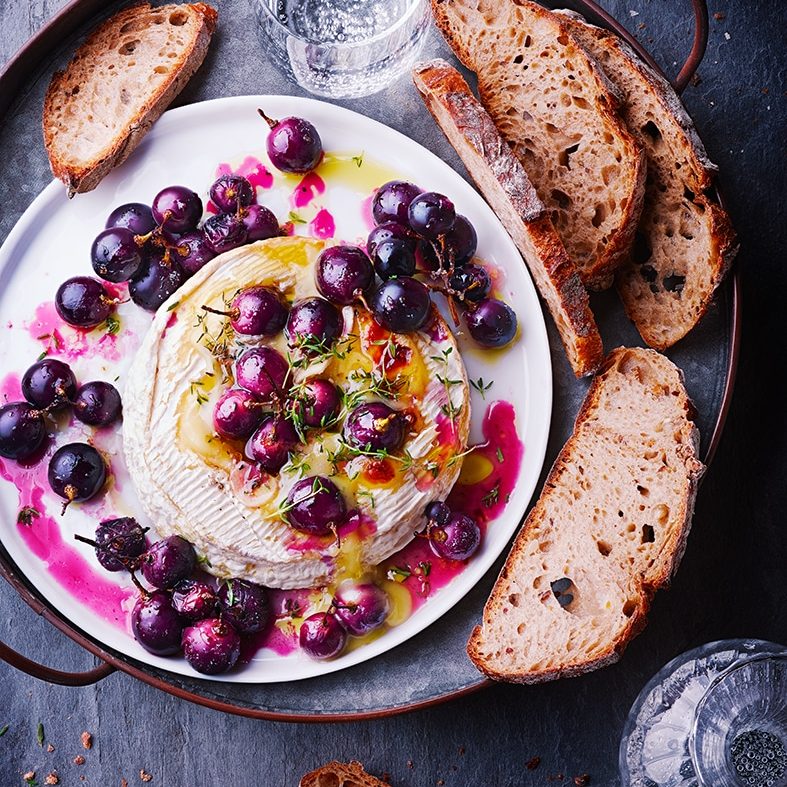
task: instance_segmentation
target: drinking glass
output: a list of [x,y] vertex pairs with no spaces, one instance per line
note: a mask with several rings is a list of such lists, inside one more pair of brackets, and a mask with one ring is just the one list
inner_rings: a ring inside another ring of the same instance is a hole
[[664,667],[644,688],[631,709],[620,746],[620,768],[623,787],[787,787],[787,647],[759,640],[726,640],[705,645],[679,656]]
[[258,28],[262,42],[283,72],[291,79],[311,93],[332,98],[360,97],[382,90],[414,65],[429,29],[430,13],[428,0],[252,0],[257,4]]

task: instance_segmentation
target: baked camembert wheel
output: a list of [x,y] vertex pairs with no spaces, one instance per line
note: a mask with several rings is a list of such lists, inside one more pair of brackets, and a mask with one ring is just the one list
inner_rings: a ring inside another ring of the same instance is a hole
[[[346,543],[354,544],[353,560],[365,567],[375,566],[403,547],[424,525],[425,506],[445,498],[457,479],[468,438],[471,405],[465,370],[453,335],[433,305],[427,325],[411,334],[392,333],[379,325],[360,299],[339,309],[318,296],[314,267],[326,244],[311,239],[281,237],[248,245],[218,256],[188,281],[157,313],[133,363],[125,396],[124,448],[130,473],[143,507],[161,535],[179,534],[192,543],[215,576],[243,578],[270,587],[286,589],[323,586],[335,579],[347,558]],[[238,333],[237,296],[255,287],[276,293],[285,309],[316,303],[336,310],[339,325],[330,341],[315,342],[290,311],[286,329],[265,336]],[[229,396],[233,408],[245,408],[257,428],[252,436],[232,439],[217,432],[215,414],[218,403]],[[336,408],[317,422],[305,391],[314,391],[313,381],[339,393]],[[248,393],[241,383],[254,374],[262,389]],[[283,458],[277,462],[276,451],[283,446]],[[376,443],[375,430],[385,439]]]

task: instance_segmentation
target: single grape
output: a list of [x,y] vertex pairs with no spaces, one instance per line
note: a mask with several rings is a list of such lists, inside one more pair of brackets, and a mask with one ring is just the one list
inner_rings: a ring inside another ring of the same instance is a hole
[[122,408],[121,398],[117,389],[110,383],[103,381],[95,381],[86,383],[80,387],[73,402],[74,414],[78,420],[90,426],[106,427],[120,419]]
[[234,297],[229,312],[231,325],[236,332],[243,335],[275,336],[283,329],[286,323],[288,314],[287,306],[278,290],[265,286],[254,286],[243,290]]
[[216,256],[216,253],[209,244],[203,232],[198,229],[180,236],[177,240],[174,249],[176,262],[183,270],[186,275],[191,276],[197,272]]
[[58,410],[68,406],[76,395],[77,387],[75,375],[69,366],[63,361],[53,358],[44,358],[27,369],[21,380],[21,388],[23,395],[28,402],[39,409]]
[[172,535],[153,543],[141,557],[140,566],[143,575],[147,582],[157,588],[164,589],[173,587],[182,580],[187,578],[194,570],[196,563],[196,554],[192,545],[183,538],[177,535]]
[[105,484],[107,468],[104,459],[96,449],[85,443],[72,443],[63,446],[55,452],[50,461],[48,469],[48,480],[52,490],[66,501],[64,508],[72,502],[82,502],[90,499],[100,491]]
[[137,242],[135,234],[130,230],[124,227],[114,227],[102,231],[93,242],[91,249],[91,260],[93,268],[98,276],[108,281],[117,283],[127,281],[139,273],[143,265],[143,253],[141,244]]
[[157,224],[161,225],[171,232],[182,233],[193,231],[202,217],[203,205],[199,196],[192,190],[182,186],[169,186],[160,191],[153,200],[152,207],[152,214]]
[[146,255],[146,260],[139,274],[132,279],[129,285],[129,293],[133,302],[139,306],[149,311],[156,311],[183,283],[186,277],[181,267],[175,261],[165,262],[162,253],[156,249]]
[[54,304],[59,315],[67,324],[76,327],[86,329],[95,327],[105,321],[111,313],[116,302],[110,295],[104,286],[99,280],[85,276],[71,278],[62,283],[56,292]]
[[272,475],[278,473],[288,460],[291,452],[295,449],[298,442],[298,436],[291,422],[279,416],[270,415],[264,418],[260,426],[247,442],[245,450],[246,456],[257,463],[264,472]]
[[396,333],[412,333],[425,325],[431,313],[431,301],[428,289],[418,280],[408,277],[397,277],[383,282],[370,299],[370,307],[375,320],[383,327]]
[[241,212],[241,219],[247,233],[247,238],[249,242],[264,240],[276,237],[280,234],[280,229],[278,221],[272,211],[261,205],[254,204],[244,208]]
[[484,347],[497,348],[507,345],[514,339],[517,331],[517,318],[513,310],[504,302],[491,298],[486,298],[478,303],[472,311],[468,311],[466,318],[469,332],[473,339]]
[[423,192],[419,187],[410,182],[394,180],[390,181],[379,188],[375,194],[372,205],[373,218],[377,224],[393,221],[408,225],[408,210],[411,202]]
[[414,253],[418,239],[406,225],[393,221],[389,221],[375,227],[368,236],[366,248],[369,255],[373,260],[377,248],[379,244],[390,241],[401,241],[407,244]]
[[96,528],[95,537],[95,549],[98,562],[107,570],[113,572],[129,570],[135,566],[137,560],[147,548],[145,531],[132,516],[120,518],[102,521]]
[[408,209],[408,219],[410,227],[417,233],[428,240],[437,240],[439,236],[449,231],[454,224],[456,217],[454,205],[448,198],[435,192],[426,192],[414,198]]
[[319,536],[330,535],[343,520],[346,514],[346,505],[341,493],[332,481],[322,476],[315,476],[302,479],[294,484],[288,495],[283,516],[286,522],[297,530]]
[[353,303],[359,296],[368,292],[374,281],[374,270],[370,259],[360,247],[346,245],[339,245],[325,249],[318,258],[315,273],[317,288],[324,297],[335,304],[346,305]]
[[257,633],[266,627],[271,617],[271,609],[267,591],[263,586],[240,579],[229,579],[220,584],[218,592],[218,598],[221,610],[221,617],[228,622],[241,634]]
[[149,206],[141,203],[128,203],[118,207],[111,212],[105,224],[105,228],[121,227],[126,228],[136,235],[146,235],[156,229],[156,221]]
[[376,245],[373,257],[375,271],[380,278],[384,280],[399,276],[410,276],[416,272],[416,258],[410,243],[402,240],[382,241]]
[[344,429],[344,437],[349,444],[357,448],[374,452],[386,452],[391,453],[401,448],[405,440],[409,426],[405,417],[398,411],[381,402],[369,402],[358,406],[350,412],[345,422]]
[[28,459],[36,453],[43,443],[46,434],[44,418],[40,411],[34,408],[27,402],[8,403],[0,408],[0,456],[10,459],[19,460]]
[[224,673],[231,669],[237,662],[240,655],[240,637],[230,624],[219,618],[207,618],[185,628],[182,638],[182,644],[184,655],[190,665],[198,672],[209,675]]
[[227,174],[219,177],[210,188],[210,198],[220,212],[227,213],[237,212],[239,208],[251,205],[255,200],[255,194],[251,183],[243,176],[232,174]]
[[223,437],[235,440],[246,440],[257,428],[263,415],[259,400],[251,393],[245,390],[232,388],[225,392],[216,403],[213,414],[213,424],[217,433]]
[[238,385],[263,400],[269,400],[283,390],[289,371],[289,366],[285,358],[273,348],[265,346],[249,348],[235,361],[235,378]]
[[347,640],[347,632],[339,621],[331,614],[324,612],[320,612],[311,615],[302,622],[299,633],[299,642],[302,650],[310,657],[317,660],[324,660],[336,657],[344,650]]
[[370,583],[361,583],[350,580],[342,583],[337,590],[334,596],[333,605],[335,609],[335,615],[349,633],[355,636],[362,636],[378,628],[384,624],[390,610],[390,602],[387,594],[377,585]]
[[431,524],[444,525],[449,521],[452,512],[448,505],[444,502],[440,501],[436,501],[427,505],[425,511],[425,515]]
[[448,283],[450,288],[464,295],[464,300],[474,303],[478,303],[487,297],[491,288],[491,279],[486,269],[478,265],[470,263],[454,271],[449,278]]
[[445,234],[442,239],[445,262],[450,265],[452,262],[455,267],[460,267],[470,262],[477,251],[477,235],[473,226],[465,216],[457,215],[453,225]]
[[243,245],[248,241],[248,232],[241,218],[234,214],[218,214],[206,220],[203,225],[202,230],[209,246],[218,255]]
[[323,298],[313,297],[298,301],[292,306],[285,329],[289,347],[300,349],[307,354],[320,354],[328,351],[336,339],[341,335],[343,321],[340,313],[333,304]]
[[284,172],[304,174],[316,168],[323,155],[322,142],[315,126],[303,118],[289,117],[279,120],[274,120],[267,117],[261,110],[257,110],[271,128],[266,143],[268,155],[274,167]]
[[333,424],[339,413],[341,406],[341,394],[338,388],[330,381],[320,378],[311,378],[299,386],[295,391],[291,391],[288,406],[291,417],[296,423],[301,423],[310,428],[322,428]]
[[131,626],[134,637],[146,650],[156,655],[163,656],[174,655],[180,651],[183,626],[183,621],[174,608],[168,594],[162,591],[156,591],[139,598],[134,606],[131,617]]
[[198,580],[188,578],[182,580],[175,585],[172,591],[172,605],[179,614],[189,620],[198,620],[211,617],[215,615],[218,599],[217,593],[209,583]]
[[465,514],[453,513],[445,524],[429,528],[430,547],[436,555],[450,560],[459,561],[466,560],[473,555],[480,545],[481,537],[480,529],[474,520]]

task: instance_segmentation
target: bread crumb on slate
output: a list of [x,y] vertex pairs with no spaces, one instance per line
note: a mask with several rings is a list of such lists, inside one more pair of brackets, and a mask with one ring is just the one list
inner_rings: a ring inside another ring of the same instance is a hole
[[414,764],[412,760],[408,760],[406,764],[409,769],[413,769],[414,768]]
[[50,743],[47,746],[47,752],[51,753],[55,751],[55,747]]
[[81,735],[81,742],[83,747],[88,750],[92,748],[92,736],[89,732],[85,731]]
[[125,778],[121,778],[121,780],[120,787],[128,787],[128,783],[126,779]]
[[140,772],[140,778],[142,782],[150,782],[153,778],[151,774],[147,772],[143,769],[141,769]]
[[726,14],[723,12],[715,12],[713,15],[714,20],[718,21],[722,21],[726,18]]
[[31,781],[35,779],[35,771],[30,770],[32,771],[25,772],[22,777],[24,781]]
[[47,785],[55,785],[59,784],[59,776],[54,772],[50,772],[45,778],[44,783]]
[[585,787],[590,784],[590,776],[586,773],[578,776],[575,776],[573,780],[576,787]]
[[73,763],[76,765],[82,765],[85,763],[85,759],[82,755],[78,755],[73,759]]
[[540,756],[533,756],[526,764],[526,768],[529,770],[534,770],[539,767],[541,760]]

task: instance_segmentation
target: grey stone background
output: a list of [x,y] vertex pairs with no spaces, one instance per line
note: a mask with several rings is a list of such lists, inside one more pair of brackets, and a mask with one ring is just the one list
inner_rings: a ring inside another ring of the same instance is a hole
[[[362,760],[372,772],[389,772],[393,785],[512,785],[573,784],[573,776],[588,772],[594,785],[617,785],[617,747],[626,712],[641,687],[662,663],[691,646],[722,637],[751,636],[787,641],[786,541],[783,522],[787,491],[783,478],[787,469],[784,300],[787,289],[783,196],[785,181],[785,4],[777,0],[711,0],[711,39],[698,84],[687,89],[685,100],[722,175],[722,181],[743,246],[738,262],[744,273],[744,335],[737,389],[724,439],[702,489],[689,548],[672,590],[656,599],[649,628],[633,643],[621,664],[583,678],[537,687],[500,686],[438,708],[380,721],[334,725],[283,724],[242,719],[190,705],[118,673],[92,688],[70,689],[45,685],[0,664],[0,730],[0,787],[22,784],[22,773],[35,769],[39,783],[54,769],[63,785],[141,784],[140,769],[152,774],[152,784],[180,787],[245,785],[295,786],[302,773],[332,758]],[[178,101],[184,103],[215,95],[219,83],[227,95],[290,89],[262,78],[271,71],[236,68],[254,22],[248,0],[218,0],[223,22],[205,68]],[[686,3],[678,0],[610,0],[604,5],[638,35],[668,70],[686,53],[691,26]],[[62,669],[86,669],[93,660],[34,614],[6,585],[0,587],[0,638],[21,651]],[[45,180],[46,165],[38,138],[4,149],[0,222],[6,231]],[[457,164],[412,92],[401,85],[350,106],[402,129],[417,128],[416,139]],[[2,63],[64,3],[0,0],[0,59]],[[79,740],[83,730],[93,733],[93,749],[84,751]],[[45,69],[31,88],[40,92],[49,72]],[[46,741],[40,748],[35,730],[42,722]],[[525,764],[538,755],[542,764],[531,772]],[[0,138],[14,134],[14,121],[8,122]],[[428,45],[433,51],[442,47],[436,35]],[[85,757],[83,766],[72,763],[77,754]]]

